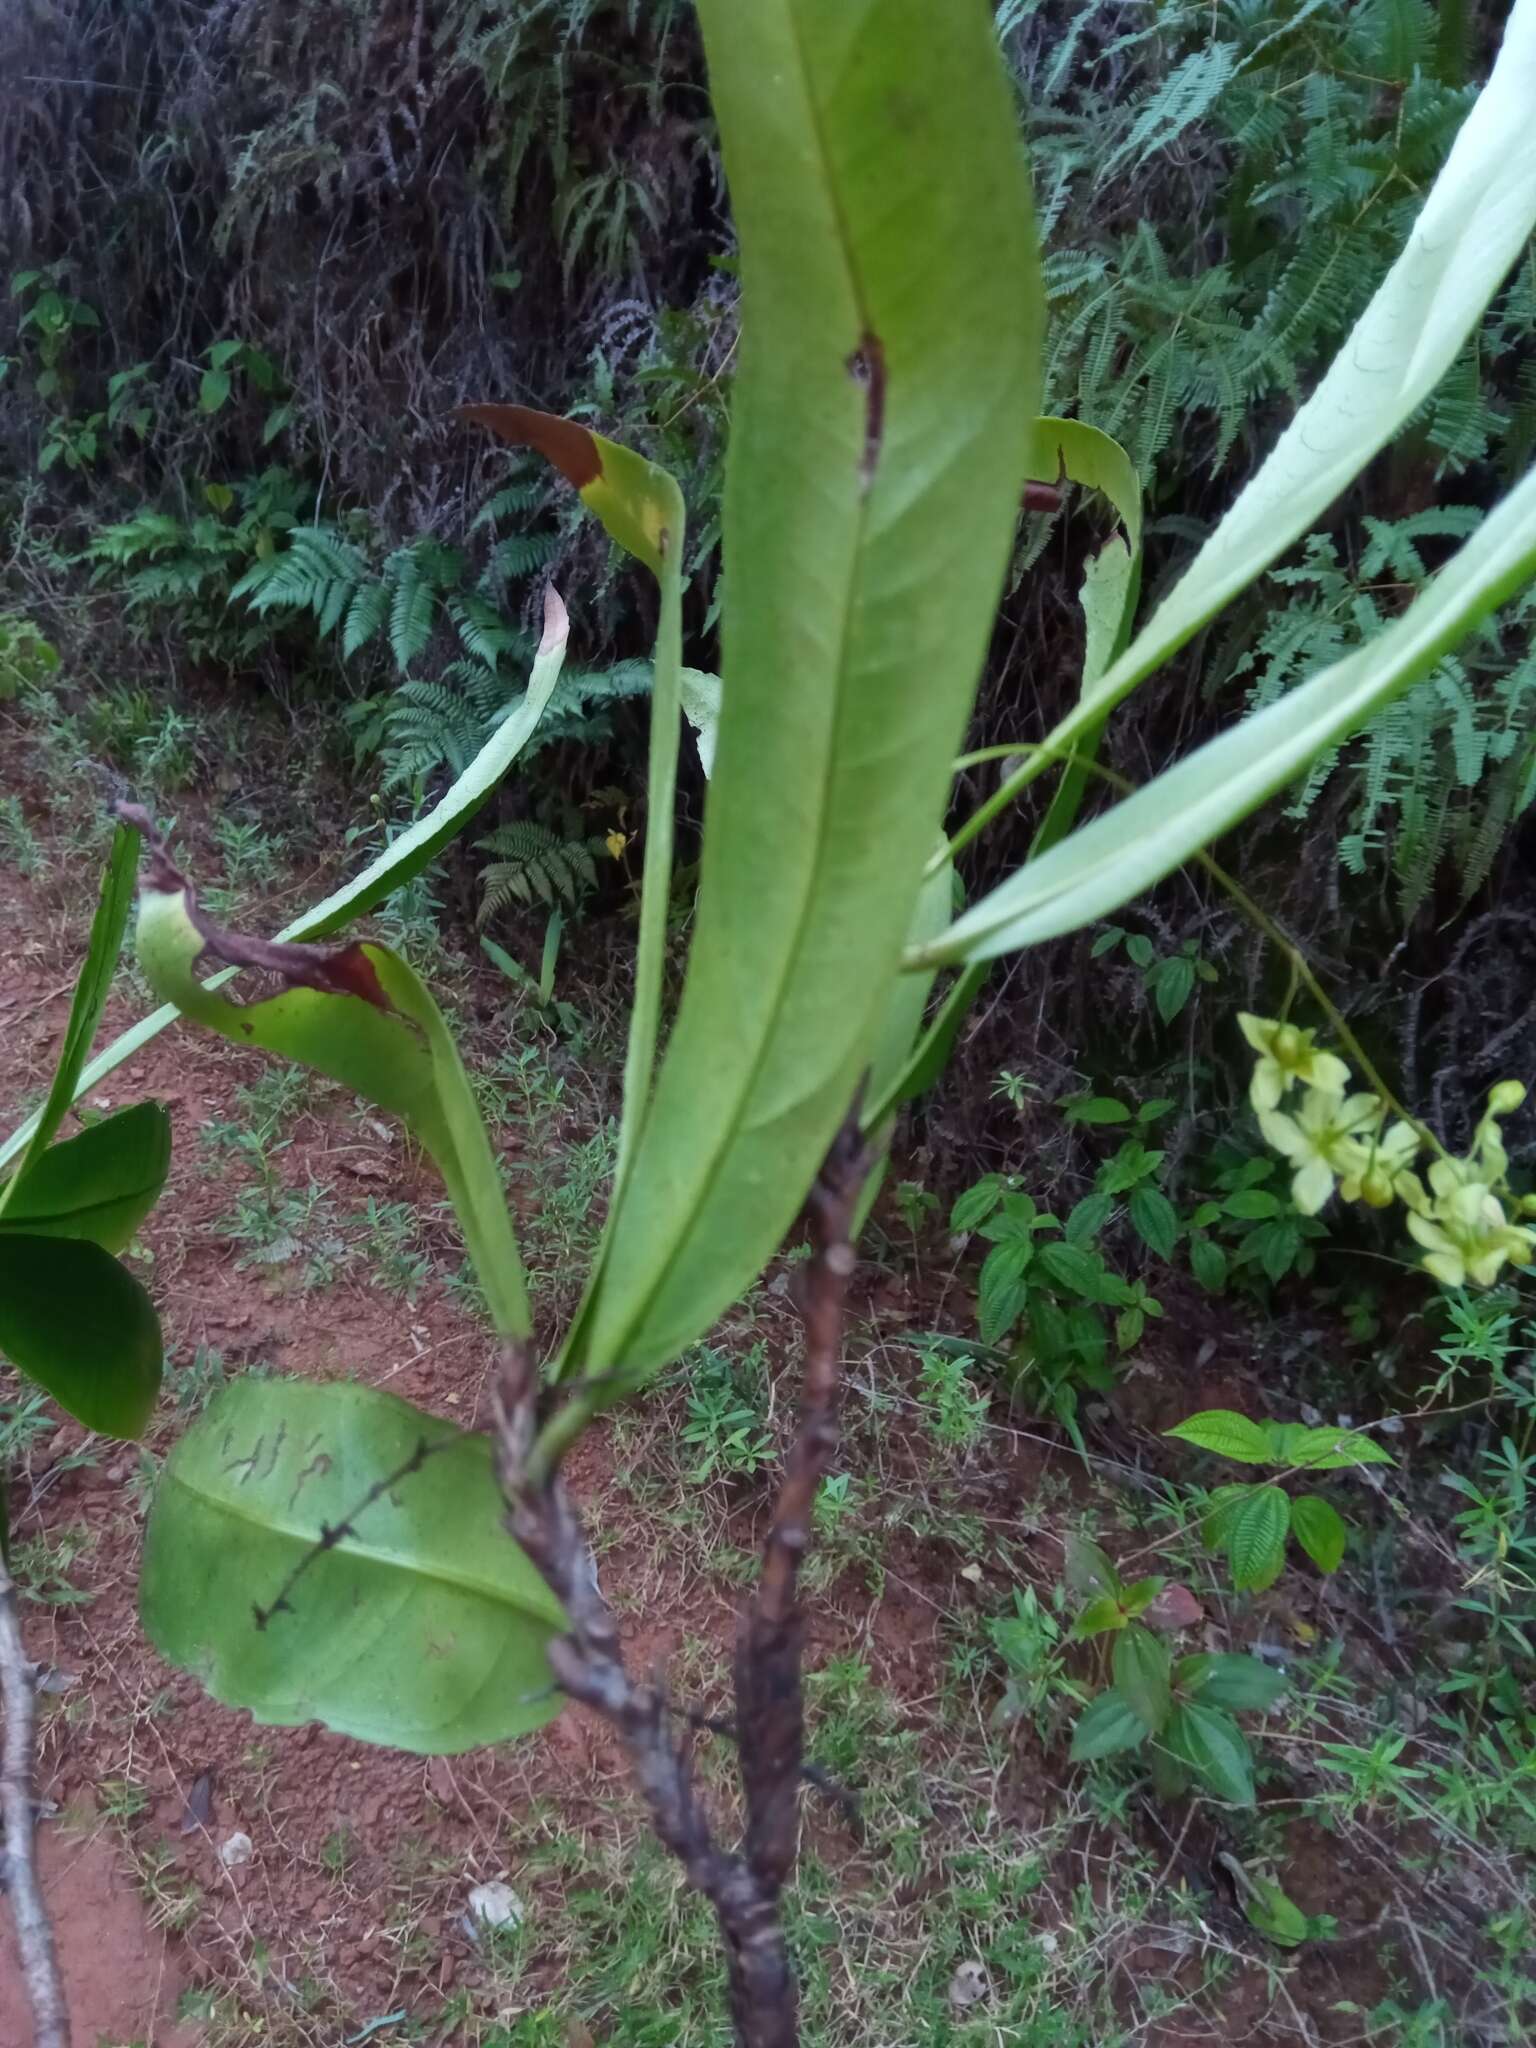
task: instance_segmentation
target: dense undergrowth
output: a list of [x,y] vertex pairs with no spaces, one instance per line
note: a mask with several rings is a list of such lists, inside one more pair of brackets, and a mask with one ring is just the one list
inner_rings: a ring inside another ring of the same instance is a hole
[[[1168,1938],[1191,1943],[1213,1883],[1275,1955],[1359,1935],[1292,1903],[1287,1868],[1310,1830],[1340,1858],[1424,1866],[1407,1904],[1382,1907],[1385,1978],[1339,2038],[1442,2044],[1515,2040],[1531,2011],[1529,1858],[1536,1829],[1536,1403],[1528,1290],[1440,1291],[1387,1218],[1299,1209],[1249,1110],[1234,1012],[1278,1010],[1288,967],[1202,875],[1171,883],[1115,926],[996,972],[944,1091],[917,1121],[875,1221],[874,1258],[913,1295],[899,1336],[872,1315],[857,1464],[823,1501],[826,1582],[876,1593],[903,1516],[978,1596],[946,1613],[940,1704],[916,1736],[854,1658],[821,1674],[824,1739],[851,1776],[881,1759],[872,1825],[893,1841],[899,1885],[868,1918],[815,1863],[803,1947],[864,1943],[858,1999],[818,1960],[807,1975],[830,2041],[913,1968],[934,2039],[972,2040],[953,1971],[974,1953],[1010,2041],[1123,2037],[1015,1926],[1042,1891],[1082,1978],[1176,1875]],[[494,395],[572,412],[668,462],[696,511],[685,615],[691,661],[714,667],[718,485],[736,334],[731,232],[688,8],[551,0],[398,9],[66,3],[0,24],[0,209],[9,295],[0,323],[0,697],[30,765],[0,806],[0,849],[38,875],[89,832],[81,786],[219,806],[213,836],[230,900],[266,900],[296,853],[283,819],[241,776],[241,718],[278,710],[368,833],[393,831],[459,771],[525,684],[544,579],[566,592],[580,652],[472,855],[452,855],[392,913],[407,945],[442,965],[481,922],[544,1051],[497,1074],[502,1113],[546,1124],[559,1230],[582,1233],[612,1148],[603,1101],[572,1133],[549,1104],[613,1058],[604,1020],[638,871],[650,591],[540,477],[490,456],[447,417],[456,402]],[[1148,597],[1170,580],[1377,286],[1483,74],[1499,10],[1455,0],[1230,0],[1199,6],[1005,0],[994,10],[1032,150],[1049,262],[1048,403],[1122,437],[1146,486]],[[1369,1055],[1454,1152],[1470,1147],[1489,1089],[1525,1067],[1536,995],[1536,659],[1527,598],[1269,811],[1229,864],[1308,958]],[[1266,703],[1399,610],[1536,448],[1536,253],[1528,252],[1466,353],[1402,442],[1243,607],[1109,727],[1108,765],[1140,781],[1238,702]],[[683,1526],[702,1487],[739,1509],[777,1453],[757,1301],[672,1391],[673,1446],[629,1446],[635,1497]],[[1059,645],[1092,513],[1029,514],[977,716],[976,745],[1030,739],[1076,688],[1078,649]],[[354,1258],[410,1299],[433,1263],[383,1211],[347,1232],[308,1212],[258,1142],[222,1233],[241,1258],[292,1266],[318,1289]],[[1182,1774],[1206,1792],[1191,1857],[1105,1709],[1084,1738],[1084,1706],[1149,1689],[1182,1723]],[[986,1472],[1020,1426],[1064,1446],[1045,1548],[988,1522]],[[1259,1427],[1363,1428],[1396,1462],[1349,1458],[1314,1484],[1294,1442],[1217,1427],[1170,1445],[1187,1412],[1238,1407]],[[996,1853],[997,1790],[1022,1745],[1071,1790],[1028,1858]],[[1140,1617],[1181,1591],[1243,1673],[1173,1669]],[[916,1966],[905,1927],[929,1829],[944,1841],[934,1959]],[[630,1952],[697,1973],[704,1942],[677,1899]],[[540,1847],[581,1900],[613,1883],[602,1843]],[[1062,1874],[1094,1829],[1130,1848],[1110,1895]],[[1516,1106],[1503,1132],[1516,1181],[1528,1186],[1536,1123]],[[1019,851],[1040,821],[1027,813],[992,839],[972,886]],[[576,1997],[571,2011],[616,2025],[635,1982]],[[739,1533],[724,1514],[709,1526],[716,1575],[729,1582]],[[487,2041],[555,2040],[535,2015]],[[564,1240],[547,1246],[545,1289],[570,1265]]]

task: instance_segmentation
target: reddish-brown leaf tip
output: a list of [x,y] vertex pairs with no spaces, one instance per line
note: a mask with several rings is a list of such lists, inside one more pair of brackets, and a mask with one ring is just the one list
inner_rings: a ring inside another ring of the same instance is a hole
[[511,445],[535,447],[578,491],[602,477],[602,464],[595,439],[588,429],[573,420],[516,405],[477,403],[457,408],[456,417],[484,426]]

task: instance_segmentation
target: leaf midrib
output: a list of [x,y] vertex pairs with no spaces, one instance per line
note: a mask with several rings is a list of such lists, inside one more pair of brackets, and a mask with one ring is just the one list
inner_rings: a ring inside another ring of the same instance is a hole
[[[332,1551],[381,1567],[388,1567],[430,1584],[438,1584],[485,1599],[497,1606],[512,1608],[556,1629],[562,1626],[539,1607],[514,1596],[512,1588],[465,1577],[448,1567],[426,1567],[405,1562],[395,1552],[385,1552],[354,1535],[333,1544]],[[170,1481],[214,1513],[269,1536],[292,1542],[307,1551],[314,1548],[317,1538],[316,1528],[308,1525],[301,1531],[271,1513],[253,1514],[227,1494],[215,1492],[178,1470],[169,1475]]]

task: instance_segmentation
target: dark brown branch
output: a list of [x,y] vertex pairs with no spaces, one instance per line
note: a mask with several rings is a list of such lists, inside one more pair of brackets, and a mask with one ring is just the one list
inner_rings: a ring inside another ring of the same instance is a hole
[[740,1854],[721,1850],[693,1782],[688,1736],[673,1733],[670,1705],[659,1686],[634,1680],[625,1668],[615,1622],[602,1596],[584,1530],[559,1474],[534,1455],[540,1420],[538,1371],[527,1343],[504,1344],[493,1397],[499,1474],[509,1509],[508,1527],[563,1605],[570,1631],[551,1646],[550,1663],[563,1690],[604,1716],[623,1737],[656,1834],[715,1908],[726,1954],[731,2014],[738,2048],[798,2048],[797,1992],[779,1912],[779,1895],[794,1867],[800,1782],[821,1776],[804,1763],[800,1664],[804,1631],[797,1596],[798,1566],[809,1544],[815,1492],[837,1447],[836,1406],[846,1288],[854,1265],[850,1225],[868,1161],[852,1114],[825,1163],[810,1201],[815,1255],[806,1272],[801,1304],[806,1327],[806,1369],[800,1421],[770,1525],[759,1591],[742,1618],[736,1661],[737,1720],[715,1725],[738,1740],[747,1816],[746,1837]]
[[4,1824],[4,1876],[33,2022],[35,2048],[70,2048],[71,2034],[51,1922],[38,1877],[35,1852],[35,1819],[32,1783],[36,1703],[36,1669],[27,1657],[18,1616],[14,1583],[0,1560],[0,1700],[5,1714],[3,1758],[0,1762],[0,1811]]
[[759,1585],[740,1622],[735,1659],[736,1714],[747,1808],[746,1859],[767,1892],[776,1897],[793,1870],[797,1851],[803,1740],[802,1662],[805,1626],[798,1598],[798,1566],[810,1547],[815,1496],[836,1452],[840,1362],[847,1286],[856,1262],[851,1240],[853,1217],[868,1161],[856,1117],[849,1117],[830,1151],[809,1200],[814,1256],[803,1272],[800,1304],[805,1330],[805,1359],[800,1416],[767,1536]]

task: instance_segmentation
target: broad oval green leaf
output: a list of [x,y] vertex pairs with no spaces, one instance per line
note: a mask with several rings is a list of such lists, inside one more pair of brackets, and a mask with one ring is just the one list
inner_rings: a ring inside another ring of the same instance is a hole
[[1252,1757],[1242,1731],[1228,1712],[1192,1701],[1174,1709],[1162,1739],[1175,1758],[1187,1765],[1210,1791],[1230,1804],[1245,1807],[1254,1805],[1255,1797]]
[[387,947],[357,944],[328,957],[355,992],[303,985],[254,1003],[235,1004],[198,980],[195,969],[205,945],[183,886],[161,887],[151,871],[141,893],[137,935],[139,959],[151,986],[202,1026],[239,1045],[258,1047],[324,1073],[401,1118],[434,1159],[446,1185],[498,1333],[524,1337],[531,1327],[525,1283],[498,1168],[456,1047],[432,996],[406,962]]
[[[246,1378],[227,1385],[177,1444],[160,1477],[146,1533],[140,1599],[145,1630],[164,1657],[195,1675],[220,1702],[248,1709],[259,1722],[288,1727],[316,1719],[342,1734],[423,1754],[449,1754],[515,1736],[542,1725],[560,1709],[547,1662],[547,1643],[564,1628],[563,1614],[535,1568],[502,1527],[503,1508],[487,1442],[377,1390],[353,1384]],[[367,1508],[357,1511],[370,1488],[409,1461],[420,1445],[430,1453]],[[348,1529],[295,1580],[291,1578],[327,1527]],[[288,1585],[285,1607],[258,1628],[255,1609],[268,1609]]]
[[1147,1726],[1128,1700],[1114,1687],[1097,1695],[1077,1722],[1069,1755],[1072,1762],[1093,1761],[1134,1748],[1147,1739]]
[[1249,1464],[1275,1463],[1272,1445],[1262,1427],[1237,1411],[1212,1410],[1198,1412],[1164,1434],[1237,1462]]
[[1315,1495],[1303,1495],[1292,1499],[1290,1509],[1291,1529],[1302,1549],[1324,1573],[1331,1574],[1337,1571],[1343,1559],[1347,1542],[1347,1525],[1330,1503]]
[[1266,1429],[1271,1441],[1271,1462],[1293,1468],[1317,1471],[1343,1470],[1369,1465],[1394,1464],[1394,1458],[1384,1445],[1362,1432],[1346,1428],[1295,1424],[1269,1424]]
[[158,1317],[146,1292],[107,1251],[88,1239],[0,1232],[0,1351],[88,1428],[113,1437],[137,1438],[150,1418],[162,1375],[162,1344]]
[[701,12],[741,247],[743,338],[727,473],[724,544],[729,580],[718,744],[708,799],[695,936],[683,998],[627,1187],[620,1188],[593,1306],[562,1357],[567,1374],[617,1369],[613,1396],[672,1357],[742,1290],[784,1236],[851,1101],[870,1049],[945,800],[949,766],[971,701],[1010,547],[1036,405],[1041,296],[1025,180],[1005,82],[984,9],[956,9],[937,38],[925,0],[705,0]]
[[111,1253],[123,1250],[156,1202],[167,1177],[171,1148],[171,1121],[162,1106],[148,1102],[126,1108],[45,1151],[30,1168],[19,1174],[0,1219],[0,1232],[22,1230],[37,1235],[90,1239]]
[[1174,1670],[1174,1684],[1182,1691],[1206,1705],[1230,1710],[1265,1710],[1275,1704],[1288,1689],[1288,1680],[1253,1656],[1234,1653],[1196,1654],[1180,1659]]

